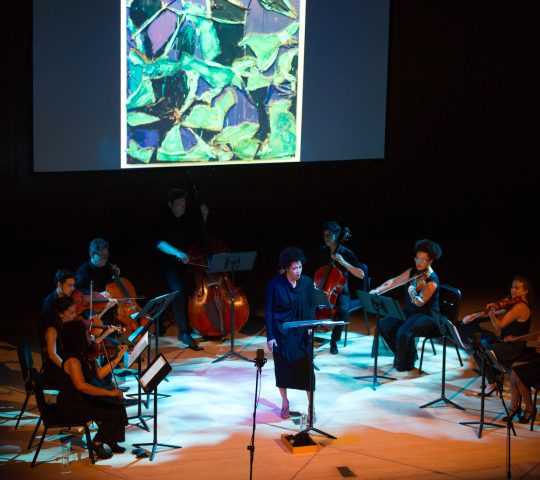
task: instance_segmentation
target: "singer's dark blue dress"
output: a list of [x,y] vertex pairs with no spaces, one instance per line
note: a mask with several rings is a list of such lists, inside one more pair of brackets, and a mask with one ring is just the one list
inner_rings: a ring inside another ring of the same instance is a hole
[[266,311],[265,315],[267,336],[268,341],[275,339],[278,345],[273,348],[273,353],[276,381],[276,386],[282,388],[290,388],[302,390],[310,390],[310,378],[313,378],[313,390],[315,385],[311,359],[311,341],[307,329],[284,329],[284,323],[292,321],[314,319],[315,311],[313,297],[314,286],[312,280],[306,276],[301,276],[294,288],[283,274],[272,278],[267,286],[266,295]]

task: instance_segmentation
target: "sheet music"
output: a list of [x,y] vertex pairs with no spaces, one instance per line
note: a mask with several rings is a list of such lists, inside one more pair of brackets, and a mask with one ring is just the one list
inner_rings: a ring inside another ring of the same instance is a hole
[[324,326],[327,327],[334,327],[340,325],[345,325],[350,322],[339,321],[335,321],[331,319],[321,319],[319,320],[305,320],[285,322],[283,323],[284,329],[299,328],[305,327],[308,328],[319,328]]
[[447,321],[447,325],[449,325],[451,326],[453,331],[452,338],[458,340],[458,346],[466,350],[466,346],[464,345],[462,340],[460,336],[456,326],[449,321]]
[[162,354],[156,360],[146,371],[140,378],[140,382],[144,389],[148,384],[155,376],[161,369],[166,363],[166,361]]
[[141,339],[135,346],[131,352],[126,351],[124,355],[124,367],[129,368],[139,356],[142,352],[149,344],[149,334],[147,331]]

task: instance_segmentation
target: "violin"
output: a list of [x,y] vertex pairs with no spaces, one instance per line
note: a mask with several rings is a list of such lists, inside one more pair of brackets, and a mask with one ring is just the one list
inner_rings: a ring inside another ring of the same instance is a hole
[[[334,318],[337,310],[336,305],[337,299],[344,289],[347,281],[347,277],[339,268],[335,266],[335,261],[331,255],[328,264],[317,269],[314,276],[314,284],[316,288],[323,291],[327,295],[328,301],[332,308],[316,308],[315,319]],[[342,243],[348,239],[350,235],[350,230],[345,226],[337,242],[335,252],[337,253]]]
[[479,317],[489,314],[490,310],[502,310],[517,304],[526,302],[520,297],[511,297],[502,300],[498,302],[490,303],[483,311],[479,311],[474,313],[467,316],[468,318],[467,322],[462,321],[463,324],[469,323]]

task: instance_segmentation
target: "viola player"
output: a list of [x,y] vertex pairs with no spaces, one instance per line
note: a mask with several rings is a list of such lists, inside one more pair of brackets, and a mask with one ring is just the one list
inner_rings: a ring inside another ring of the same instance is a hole
[[[460,334],[468,343],[473,356],[479,366],[482,362],[481,353],[475,345],[475,339],[480,336],[482,345],[494,352],[500,364],[508,369],[526,347],[526,341],[504,342],[504,338],[510,336],[521,336],[529,333],[531,320],[531,309],[529,305],[529,297],[532,297],[532,286],[527,278],[517,274],[513,279],[510,291],[510,296],[502,302],[487,304],[484,311],[468,315],[463,318],[462,323],[459,327]],[[483,395],[488,396],[496,391],[497,372],[489,365],[485,365],[487,384]],[[483,328],[476,319],[483,320],[488,319],[495,331]]]
[[395,277],[385,282],[369,293],[382,294],[395,286],[403,284],[407,287],[406,305],[404,310],[406,321],[385,316],[380,322],[380,332],[394,354],[394,368],[400,372],[413,370],[416,357],[416,350],[415,337],[427,335],[439,330],[432,315],[439,312],[439,293],[438,288],[440,284],[439,278],[431,265],[442,256],[440,244],[428,239],[417,240],[414,246],[414,265]]

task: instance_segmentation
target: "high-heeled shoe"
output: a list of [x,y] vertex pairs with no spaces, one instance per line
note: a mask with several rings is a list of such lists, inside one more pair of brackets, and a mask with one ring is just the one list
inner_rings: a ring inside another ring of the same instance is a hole
[[290,414],[289,409],[289,402],[287,401],[286,403],[282,404],[282,408],[280,414],[281,418],[285,419],[289,418]]
[[535,408],[530,412],[529,413],[525,412],[524,415],[517,421],[522,424],[526,424],[530,423],[532,418],[536,415],[536,408]]
[[103,444],[95,445],[97,444],[92,443],[92,448],[96,455],[98,459],[110,459],[113,455],[113,453],[105,449]]
[[509,410],[507,416],[503,417],[501,421],[505,423],[509,422],[510,421],[517,415],[518,417],[520,416],[522,411],[520,406],[516,406],[518,407]]
[[113,454],[114,453],[124,453],[126,450],[126,448],[120,445],[116,442],[107,442],[107,444],[110,448]]

